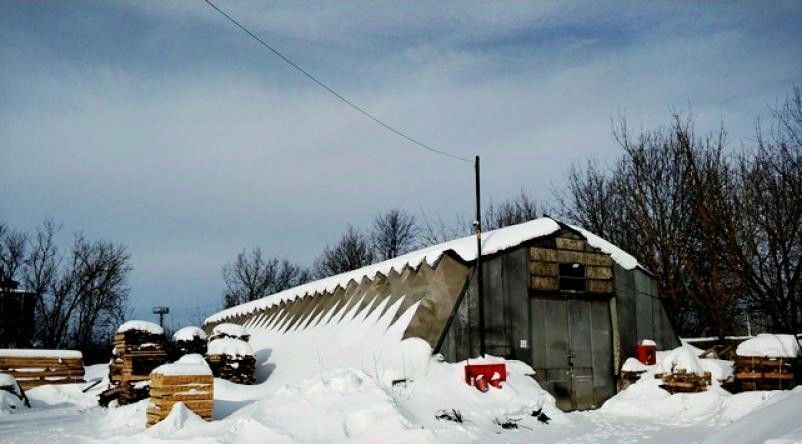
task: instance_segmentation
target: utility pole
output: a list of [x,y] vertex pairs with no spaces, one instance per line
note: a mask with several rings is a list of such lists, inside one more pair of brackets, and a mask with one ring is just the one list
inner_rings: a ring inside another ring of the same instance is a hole
[[476,263],[479,319],[480,351],[480,356],[484,357],[486,353],[485,328],[484,293],[483,284],[482,254],[481,223],[480,168],[480,158],[477,154],[475,157],[475,183],[476,205],[476,218],[474,222],[474,226],[477,243],[477,252]]
[[154,306],[152,312],[159,315],[159,323],[162,328],[164,327],[163,321],[164,317],[164,315],[169,313],[169,307],[163,306]]

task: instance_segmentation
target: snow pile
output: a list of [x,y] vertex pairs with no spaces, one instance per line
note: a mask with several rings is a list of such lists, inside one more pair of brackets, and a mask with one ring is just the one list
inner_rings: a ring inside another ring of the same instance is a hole
[[800,353],[800,346],[795,336],[788,334],[760,334],[755,337],[747,340],[739,344],[736,350],[737,356],[750,357],[789,358],[796,358]]
[[48,358],[69,359],[82,358],[82,354],[80,351],[72,350],[59,350],[37,349],[0,349],[0,357],[5,357],[12,358],[10,357],[33,358]]
[[165,333],[162,327],[154,323],[146,321],[138,320],[132,320],[124,323],[117,328],[117,333],[122,333],[133,330],[141,331],[156,335],[161,335]]
[[624,363],[621,370],[625,372],[644,372],[650,368],[634,357],[629,357]]
[[220,338],[230,338],[239,339],[245,341],[249,341],[250,335],[242,325],[230,323],[223,323],[214,327],[210,336],[212,340]]
[[706,369],[698,355],[697,349],[683,345],[673,350],[667,352],[661,353],[655,368],[655,373],[660,374],[668,374],[683,370],[689,373],[694,373],[701,376],[705,373]]
[[194,326],[188,326],[178,330],[174,333],[172,338],[173,342],[182,341],[191,341],[197,338],[204,340],[207,338],[205,331],[198,327]]
[[147,434],[155,437],[174,438],[177,432],[186,429],[200,429],[208,423],[191,410],[182,402],[175,403],[167,417],[149,429]]
[[778,393],[766,404],[752,411],[750,415],[742,417],[714,433],[705,440],[705,444],[726,444],[740,442],[758,443],[762,442],[774,444],[802,442],[802,420],[800,416],[802,409],[802,385],[791,391]]
[[246,342],[238,339],[226,338],[216,339],[208,343],[207,355],[224,355],[232,357],[254,356],[253,348]]
[[4,390],[0,390],[0,416],[12,414],[21,411],[24,407],[24,402],[16,395]]
[[157,367],[151,372],[152,374],[171,375],[210,375],[212,374],[211,370],[203,357],[197,354],[183,355],[178,361],[170,364],[164,364]]

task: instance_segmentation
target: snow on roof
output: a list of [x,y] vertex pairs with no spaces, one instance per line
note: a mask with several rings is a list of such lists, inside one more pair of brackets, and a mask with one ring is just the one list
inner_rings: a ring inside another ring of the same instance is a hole
[[173,341],[191,341],[195,338],[206,339],[207,335],[202,329],[196,326],[188,326],[183,328],[182,328],[175,332],[172,338]]
[[[278,293],[224,310],[206,318],[205,323],[218,322],[228,317],[240,316],[277,305],[283,302],[293,300],[318,293],[331,293],[338,288],[345,288],[350,281],[360,282],[364,278],[372,280],[378,274],[387,275],[392,271],[400,273],[407,267],[416,269],[425,263],[433,267],[445,253],[452,252],[466,262],[474,261],[477,255],[476,237],[471,235],[418,250],[378,263],[288,289]],[[527,222],[482,233],[482,255],[486,256],[515,247],[525,242],[557,232],[562,228],[553,218],[544,217]],[[586,237],[589,244],[611,255],[616,262],[625,269],[632,269],[640,266],[635,258],[617,247],[592,233],[578,227],[569,226]]]
[[5,357],[9,358],[13,357],[30,358],[48,358],[69,359],[82,358],[82,354],[80,351],[72,350],[59,350],[37,349],[0,349],[0,357]]
[[164,364],[159,366],[152,371],[152,373],[164,375],[211,375],[212,372],[205,360],[200,354],[189,354],[183,356],[177,361],[171,364]]
[[223,338],[219,339],[215,339],[208,344],[207,351],[207,355],[245,356],[253,356],[253,351],[250,345],[246,342],[238,339],[228,338]]
[[123,333],[132,330],[137,330],[147,332],[153,334],[160,335],[164,333],[164,331],[162,327],[154,323],[146,321],[138,320],[132,320],[124,323],[117,328],[117,333]]
[[800,353],[800,346],[794,335],[786,334],[760,334],[755,337],[747,340],[739,344],[736,350],[737,356],[752,357],[791,358],[796,358]]

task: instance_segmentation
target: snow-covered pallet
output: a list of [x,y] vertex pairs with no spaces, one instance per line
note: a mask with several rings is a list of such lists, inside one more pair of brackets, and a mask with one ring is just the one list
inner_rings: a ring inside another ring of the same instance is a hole
[[200,327],[190,326],[179,330],[173,335],[172,342],[172,354],[175,359],[188,354],[196,354],[205,355],[207,350],[207,335]]
[[663,383],[659,386],[672,394],[677,393],[692,393],[705,391],[710,384],[712,376],[710,372],[704,372],[703,376],[693,372],[689,372],[684,369],[678,369],[673,372],[665,374],[655,374],[655,377],[662,379]]
[[0,373],[5,373],[15,378],[22,389],[26,390],[43,385],[80,383],[84,382],[84,371],[82,355],[79,351],[65,350],[10,349],[2,349],[0,353]]
[[796,380],[793,365],[795,360],[786,358],[744,357],[736,357],[735,362],[736,369],[735,376],[739,391],[744,391],[763,390],[786,389],[793,388],[796,384]]

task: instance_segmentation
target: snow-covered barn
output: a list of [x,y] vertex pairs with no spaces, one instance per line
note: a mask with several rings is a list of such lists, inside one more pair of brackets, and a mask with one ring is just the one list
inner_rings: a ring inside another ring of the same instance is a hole
[[[633,354],[639,339],[654,339],[663,350],[679,345],[661,302],[653,276],[630,255],[588,231],[546,217],[482,234],[486,353],[523,361],[535,369],[537,382],[554,395],[563,410],[596,408],[617,391],[618,370],[622,361]],[[298,373],[309,367],[300,361],[311,360],[319,367],[358,365],[378,371],[380,363],[410,352],[408,348],[395,347],[405,339],[418,338],[428,344],[427,349],[453,362],[479,356],[479,340],[476,266],[476,237],[470,236],[415,251],[393,259],[306,284],[216,313],[205,321],[207,331],[223,321],[242,324],[265,349],[263,375],[280,376],[281,371]]]

